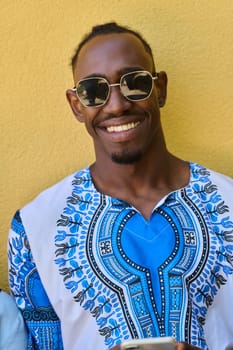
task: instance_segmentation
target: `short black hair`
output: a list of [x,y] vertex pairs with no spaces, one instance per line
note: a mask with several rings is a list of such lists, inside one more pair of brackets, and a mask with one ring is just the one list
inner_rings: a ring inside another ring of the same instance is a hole
[[128,33],[133,35],[137,37],[142,43],[145,49],[150,55],[152,59],[153,65],[153,69],[155,70],[152,50],[149,44],[148,43],[142,36],[139,32],[133,30],[126,26],[122,26],[118,24],[115,22],[109,22],[104,24],[94,26],[90,32],[86,34],[76,49],[74,54],[71,60],[71,65],[73,70],[73,72],[75,67],[78,57],[80,51],[85,44],[93,38],[98,36],[101,35],[113,34],[118,33]]

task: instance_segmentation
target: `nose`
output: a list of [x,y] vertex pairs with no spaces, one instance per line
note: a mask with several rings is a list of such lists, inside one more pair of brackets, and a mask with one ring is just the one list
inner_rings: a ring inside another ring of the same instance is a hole
[[128,110],[131,105],[132,102],[127,99],[121,92],[119,83],[115,83],[117,84],[111,84],[110,87],[110,92],[108,100],[104,106],[104,108],[107,113],[116,114],[121,114],[127,110]]

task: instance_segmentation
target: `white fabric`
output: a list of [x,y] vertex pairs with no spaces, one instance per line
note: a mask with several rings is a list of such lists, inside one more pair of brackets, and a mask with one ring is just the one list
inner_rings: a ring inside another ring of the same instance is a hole
[[[74,302],[70,295],[69,291],[65,288],[58,271],[57,267],[54,263],[55,258],[54,251],[52,248],[50,232],[54,232],[57,230],[56,221],[65,205],[66,199],[66,195],[70,193],[73,176],[69,176],[61,182],[41,193],[36,200],[26,206],[22,209],[21,213],[26,230],[30,234],[29,239],[34,258],[43,284],[47,294],[52,303],[53,307],[61,321],[63,344],[65,350],[74,350],[78,349],[89,350],[97,349],[105,350],[102,337],[99,335],[97,326],[94,319],[89,317],[85,311],[80,312],[79,304]],[[74,333],[71,331],[76,328],[78,331]],[[57,205],[52,205],[54,201]],[[35,215],[35,213],[40,213],[40,215]]]
[[226,285],[222,287],[214,300],[213,304],[209,308],[206,319],[206,323],[204,327],[206,336],[207,342],[209,349],[225,349],[229,346],[233,347],[233,300],[232,302],[233,297],[232,293],[233,289],[233,276],[230,277]]

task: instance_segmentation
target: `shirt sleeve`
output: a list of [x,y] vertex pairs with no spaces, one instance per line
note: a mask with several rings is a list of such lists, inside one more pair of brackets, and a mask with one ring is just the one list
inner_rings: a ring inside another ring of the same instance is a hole
[[26,331],[22,316],[14,301],[12,297],[1,290],[0,295],[0,350],[26,350],[27,344],[27,340]]
[[18,307],[21,311],[22,315],[27,327],[28,337],[28,341],[27,350],[63,350],[60,322],[48,298],[43,286],[33,258],[28,239],[18,210],[15,215],[12,221],[11,229],[9,234],[8,249],[9,277],[9,281],[11,293],[15,300]]

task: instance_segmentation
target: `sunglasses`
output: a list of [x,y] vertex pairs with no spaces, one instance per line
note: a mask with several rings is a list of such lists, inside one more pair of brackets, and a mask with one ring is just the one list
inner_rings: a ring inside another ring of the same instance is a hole
[[103,106],[107,102],[110,95],[110,88],[112,87],[119,86],[121,92],[124,97],[130,101],[139,101],[147,99],[151,94],[153,87],[153,81],[158,79],[157,73],[154,77],[150,72],[142,70],[144,71],[135,71],[127,73],[121,76],[119,83],[110,84],[105,78],[101,77],[92,77],[80,80],[77,84],[72,90],[76,92],[77,96],[84,107],[99,107]]

